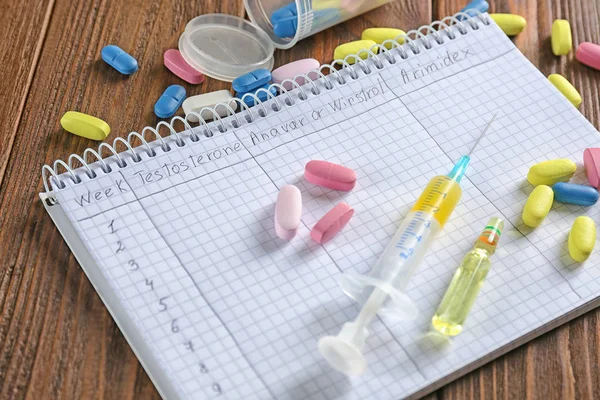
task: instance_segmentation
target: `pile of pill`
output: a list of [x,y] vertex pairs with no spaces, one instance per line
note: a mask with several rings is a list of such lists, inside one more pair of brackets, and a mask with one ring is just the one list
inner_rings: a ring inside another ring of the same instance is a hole
[[[532,166],[527,175],[527,181],[535,186],[524,205],[522,216],[523,222],[532,229],[541,225],[550,211],[554,201],[585,206],[595,205],[600,196],[598,190],[600,171],[600,148],[589,148],[584,151],[584,165],[590,186],[567,182],[574,176],[577,167],[575,163],[568,159],[558,159],[543,161]],[[584,262],[592,252],[595,244],[596,236],[595,224],[592,219],[583,215],[575,219],[568,238],[569,255],[577,262]]]
[[[275,231],[278,237],[289,241],[296,235],[298,227],[301,221],[302,204],[301,193],[299,189],[293,185],[285,185],[280,190],[276,201],[274,219]],[[321,160],[311,160],[305,166],[304,174],[307,181],[316,185],[340,191],[349,191],[353,189],[356,183],[356,172],[344,166]],[[330,210],[315,224],[310,233],[311,238],[321,244],[331,240],[349,221],[354,213],[354,209],[344,202],[340,202]]]

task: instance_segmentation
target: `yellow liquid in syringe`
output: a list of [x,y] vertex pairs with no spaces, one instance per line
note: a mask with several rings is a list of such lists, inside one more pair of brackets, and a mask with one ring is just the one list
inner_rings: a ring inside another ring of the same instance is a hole
[[447,176],[437,176],[430,180],[430,181],[425,189],[412,208],[410,212],[419,212],[432,213],[439,224],[441,229],[443,227],[453,211],[461,196],[462,191],[458,182]]

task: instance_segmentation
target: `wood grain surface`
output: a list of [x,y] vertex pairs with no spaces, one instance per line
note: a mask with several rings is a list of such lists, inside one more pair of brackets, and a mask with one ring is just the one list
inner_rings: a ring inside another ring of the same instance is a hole
[[[118,399],[160,398],[39,201],[37,193],[42,190],[40,175],[41,166],[98,144],[67,133],[60,128],[59,119],[68,110],[82,111],[108,121],[112,129],[110,139],[158,122],[152,111],[154,102],[168,84],[183,84],[191,95],[231,87],[228,83],[209,79],[199,87],[189,86],[167,71],[161,62],[164,50],[175,47],[187,21],[199,14],[217,12],[245,16],[241,0],[151,1],[84,0],[3,0],[0,4],[0,99],[3,103],[0,116],[0,399]],[[593,311],[519,348],[437,391],[428,398],[453,399],[600,398],[600,310]],[[571,21],[575,47],[582,41],[600,42],[600,7],[597,0],[534,1],[531,0],[490,1],[492,12],[512,12],[525,16],[529,24],[514,42],[544,74],[559,72],[571,80],[584,96],[581,111],[596,127],[600,127],[600,73],[574,62],[573,54],[559,58],[553,56],[548,42],[552,20],[563,17]],[[334,46],[358,38],[365,27],[384,26],[412,29],[458,11],[467,1],[396,0],[392,3],[320,33],[299,43],[292,50],[276,52],[276,66],[302,57],[314,57],[323,62],[331,61]],[[118,44],[139,59],[140,71],[128,78],[121,75],[100,61],[100,49],[109,42]]]

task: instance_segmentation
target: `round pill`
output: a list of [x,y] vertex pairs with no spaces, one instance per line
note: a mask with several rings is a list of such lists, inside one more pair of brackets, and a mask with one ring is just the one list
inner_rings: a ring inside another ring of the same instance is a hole
[[596,188],[596,189],[600,188],[600,148],[588,148],[584,150],[584,165],[586,176],[590,185]]
[[573,161],[566,159],[557,159],[553,160],[549,160],[538,163],[531,167],[527,176],[527,180],[533,185],[546,185],[550,186],[562,181],[568,181],[574,174],[576,170],[576,165]]
[[590,218],[586,216],[580,216],[575,219],[568,237],[568,247],[570,256],[577,262],[583,262],[589,258],[594,249],[596,238],[596,229],[594,221]]
[[582,100],[581,96],[575,87],[565,78],[559,74],[551,74],[548,78],[551,83],[576,107],[580,107]]
[[62,128],[73,134],[94,140],[102,141],[107,137],[110,132],[110,127],[106,122],[100,119],[84,113],[72,111],[68,111],[63,116],[60,121]]
[[179,85],[171,85],[166,89],[155,104],[154,109],[155,114],[160,118],[168,118],[174,115],[177,111],[185,99],[186,95],[185,88]]
[[311,234],[312,239],[319,243],[325,243],[335,236],[348,222],[354,214],[353,208],[343,202],[341,202],[323,216],[315,225],[311,231],[310,236]]
[[349,191],[354,188],[356,181],[356,173],[351,169],[344,166],[321,160],[312,160],[307,163],[305,167],[305,178],[310,182],[316,185],[323,186],[334,190]]
[[572,47],[572,37],[570,23],[566,20],[562,19],[558,19],[553,22],[552,26],[551,35],[551,40],[552,50],[555,55],[566,55],[571,51]]
[[198,84],[203,82],[205,78],[204,74],[196,70],[185,61],[178,49],[169,49],[164,54],[163,59],[165,67],[175,74],[177,76],[187,82],[193,84]]
[[522,215],[523,222],[528,226],[534,228],[540,225],[548,214],[553,203],[554,195],[553,191],[549,186],[543,185],[539,185],[530,194],[525,204]]
[[600,45],[588,42],[582,42],[579,46],[576,52],[576,57],[578,61],[590,67],[600,70]]
[[559,182],[552,186],[554,193],[554,200],[565,203],[575,204],[585,206],[590,206],[594,204],[598,201],[599,195],[598,191],[594,188],[590,186],[576,184],[565,182]]
[[495,13],[497,14],[488,14],[496,23],[502,30],[505,34],[509,36],[513,36],[518,34],[522,32],[526,25],[526,21],[525,18],[519,15],[511,14]]
[[284,185],[278,193],[275,209],[274,220],[275,231],[278,237],[287,240],[292,239],[296,234],[300,222],[302,210],[302,200],[300,191],[295,185]]
[[[334,53],[334,60],[343,60],[346,56],[353,55],[357,55],[358,52],[363,49],[369,49],[377,44],[374,40],[358,40],[339,45],[335,48]],[[356,61],[356,57],[349,57],[346,61],[350,64],[354,64]],[[368,56],[367,52],[362,51],[359,55],[362,59],[366,59]]]
[[116,45],[106,45],[101,51],[101,56],[104,61],[119,72],[126,75],[130,75],[138,70],[138,64],[136,59]]
[[[361,35],[361,40],[371,40],[378,44],[382,44],[385,40],[396,40],[398,43],[403,44],[405,40],[401,35],[405,35],[405,32],[403,30],[392,28],[368,28],[363,31]],[[392,49],[392,44],[387,42],[385,48]]]

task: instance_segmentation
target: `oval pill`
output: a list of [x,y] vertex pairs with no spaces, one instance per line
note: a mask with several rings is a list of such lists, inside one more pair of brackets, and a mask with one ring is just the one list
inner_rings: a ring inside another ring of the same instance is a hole
[[272,75],[270,71],[266,69],[258,69],[245,74],[233,80],[232,85],[235,92],[242,93],[246,93],[262,87],[267,84],[271,81]]
[[341,202],[323,216],[314,226],[310,234],[312,239],[319,243],[325,243],[335,236],[348,222],[354,214],[354,209],[344,202]]
[[579,46],[576,52],[576,56],[577,60],[586,65],[595,69],[600,70],[600,45],[588,42],[582,42]]
[[155,104],[154,109],[155,114],[160,118],[168,118],[174,115],[185,99],[186,95],[186,89],[179,85],[171,85],[166,89]]
[[[335,48],[334,53],[334,60],[343,59],[347,56],[353,54],[356,55],[361,49],[369,49],[377,44],[372,40],[358,40],[339,45]],[[353,64],[357,61],[355,57],[349,57],[346,61],[350,64]],[[363,59],[366,59],[369,54],[363,51],[359,56]]]
[[270,19],[272,24],[274,25],[278,20],[292,16],[297,16],[297,8],[296,3],[297,2],[293,1],[286,6],[278,9],[273,12]]
[[526,25],[526,21],[525,18],[519,15],[511,14],[495,13],[497,14],[488,14],[496,23],[502,30],[505,34],[509,36],[513,36],[518,34],[522,32]]
[[574,221],[568,237],[568,246],[570,255],[576,262],[583,262],[589,258],[594,249],[596,238],[596,229],[594,221],[590,218],[586,216],[579,216]]
[[[211,111],[205,110],[200,113],[203,108],[212,108],[214,109],[217,104],[222,103],[229,105],[233,111],[237,110],[238,102],[229,102],[233,97],[229,90],[221,90],[218,91],[207,93],[186,98],[182,104],[183,110],[188,120],[192,122],[199,122],[199,120],[192,112],[199,114],[206,121],[214,119],[216,117]],[[220,117],[225,117],[229,115],[229,111],[226,107],[220,106],[215,110]]]
[[294,15],[280,18],[276,20],[276,21],[273,25],[273,33],[277,36],[281,38],[293,37],[296,35],[298,22],[298,17]]
[[[361,40],[371,40],[378,44],[382,44],[385,40],[395,40],[402,45],[405,41],[403,37],[396,38],[401,35],[405,35],[405,32],[403,30],[392,28],[368,28],[363,31],[361,35]],[[385,47],[389,49],[393,48],[391,43],[387,43]]]
[[[482,13],[484,13],[488,11],[489,7],[489,5],[487,1],[483,0],[473,0],[465,6],[461,11],[462,12],[467,12],[467,10],[474,9]],[[472,12],[468,12],[469,15],[476,15],[476,13]]]
[[349,191],[354,188],[356,181],[356,174],[352,169],[336,164],[320,160],[310,160],[305,167],[305,178],[310,182],[314,184],[336,190],[345,191]]
[[302,212],[302,201],[300,189],[293,185],[286,185],[281,188],[278,194],[276,202],[274,220],[275,231],[278,237],[286,240],[290,240],[296,235],[298,226],[299,226]]
[[584,150],[584,165],[586,176],[590,185],[596,188],[596,189],[600,188],[600,148],[588,148]]
[[101,56],[104,61],[115,69],[119,72],[126,75],[130,75],[138,70],[138,64],[136,59],[116,45],[106,45],[101,51]]
[[544,185],[538,185],[530,194],[524,206],[522,217],[524,223],[528,226],[534,228],[539,226],[543,221],[549,212],[552,205],[553,204],[554,194],[553,190],[548,186]]
[[585,206],[590,206],[594,204],[598,201],[599,195],[598,191],[594,188],[590,186],[576,184],[565,182],[559,182],[552,186],[554,193],[554,199],[560,202],[580,205]]
[[94,140],[102,141],[110,134],[110,126],[104,121],[100,119],[84,113],[72,111],[68,111],[63,116],[60,121],[62,128],[73,134]]
[[553,160],[549,160],[538,163],[531,167],[527,176],[527,180],[534,185],[548,185],[550,186],[562,181],[568,181],[574,174],[576,170],[576,165],[573,161],[566,159],[557,159]]
[[562,19],[558,19],[553,22],[551,32],[551,40],[552,50],[555,55],[566,55],[571,51],[572,47],[572,37],[570,23],[566,20]]
[[[254,106],[256,102],[255,98],[251,95],[246,96],[244,95],[250,94],[254,94],[262,102],[266,101],[272,97],[268,95],[266,91],[267,89],[273,96],[277,96],[277,91],[275,87],[272,87],[268,82],[266,84],[252,91],[243,93],[236,93],[236,97],[241,99],[244,103],[250,107]],[[264,90],[258,90],[260,89],[266,89]]]
[[204,74],[190,66],[183,58],[178,49],[169,49],[164,54],[163,59],[165,67],[175,74],[177,76],[187,82],[193,84],[198,84],[203,82],[205,78]]
[[565,78],[559,74],[551,74],[548,78],[553,85],[576,107],[579,107],[582,101],[581,96],[575,87]]
[[[272,71],[272,82],[281,84],[286,79],[292,79],[300,74],[308,74],[312,70],[318,69],[320,65],[319,61],[313,58],[306,58],[283,65]],[[293,83],[287,82],[283,85],[286,90],[291,90],[296,87]],[[300,77],[295,80],[300,85],[306,84],[305,78]],[[315,76],[309,76],[309,78],[315,78]]]

